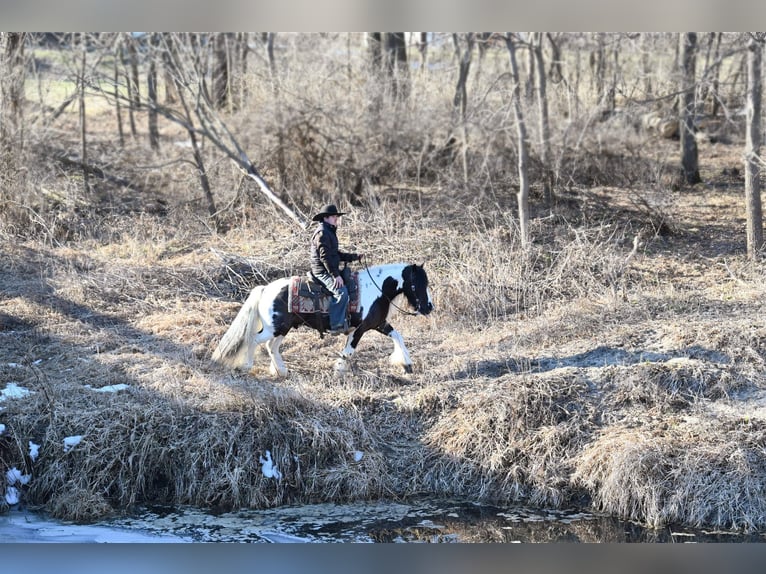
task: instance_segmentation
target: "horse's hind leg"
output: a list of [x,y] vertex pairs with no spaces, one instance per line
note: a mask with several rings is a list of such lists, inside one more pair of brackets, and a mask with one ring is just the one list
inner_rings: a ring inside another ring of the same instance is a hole
[[270,357],[270,372],[274,375],[282,377],[286,377],[288,372],[286,367],[282,359],[279,348],[285,336],[280,335],[267,342],[266,347]]

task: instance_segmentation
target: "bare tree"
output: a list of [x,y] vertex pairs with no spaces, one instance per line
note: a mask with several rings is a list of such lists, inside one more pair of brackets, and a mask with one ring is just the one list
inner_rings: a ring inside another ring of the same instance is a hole
[[0,33],[0,91],[0,198],[23,191],[23,178],[26,171],[19,169],[24,142],[24,118],[23,114],[25,67],[24,46],[26,38],[24,33]]
[[458,57],[459,67],[458,79],[453,100],[453,108],[458,112],[458,123],[461,135],[462,144],[461,153],[464,183],[467,184],[468,180],[467,150],[468,146],[467,123],[467,105],[468,101],[467,84],[468,76],[470,69],[474,44],[474,33],[466,33],[464,36],[464,46],[458,34],[453,34],[453,41],[456,53]]
[[420,54],[420,72],[422,73],[426,70],[427,66],[428,37],[428,32],[421,32],[418,34],[417,47]]
[[0,33],[0,49],[2,49],[2,63],[0,68],[3,78],[0,84],[0,143],[5,153],[10,149],[23,147],[23,102],[25,71],[25,64],[24,48],[26,33]]
[[277,33],[268,33],[267,38],[266,47],[275,109],[277,129],[277,170],[280,187],[284,190],[287,186],[287,173],[285,153],[285,135],[280,88],[280,80],[274,53],[274,44]]
[[81,157],[83,172],[83,192],[87,195],[89,191],[89,171],[87,168],[88,159],[87,152],[87,132],[85,96],[86,92],[87,58],[87,38],[85,33],[79,34],[81,57],[81,66],[78,78],[79,110],[81,145]]
[[160,137],[158,123],[157,102],[157,48],[159,41],[157,32],[150,35],[150,41],[149,66],[147,74],[147,97],[149,102],[148,111],[148,127],[150,146],[155,151],[159,149],[160,143]]
[[139,107],[141,102],[140,91],[139,64],[137,44],[140,40],[139,38],[129,34],[127,44],[129,59],[130,70],[129,83],[129,91],[133,104],[137,107]]
[[114,99],[120,147],[124,147],[125,141],[122,114],[122,102],[119,96],[120,76],[120,69],[119,64],[122,48],[122,38],[118,33],[114,43],[113,52],[114,59],[113,68],[113,84],[114,91],[113,95]]
[[551,167],[552,158],[550,136],[550,130],[546,84],[546,77],[543,53],[543,46],[544,34],[539,32],[532,35],[531,49],[535,56],[537,72],[535,85],[539,116],[540,144],[540,155],[543,171],[544,198],[550,210],[553,210],[553,171]]
[[[171,68],[174,75],[183,109],[179,110],[173,108],[157,105],[157,111],[163,116],[186,129],[191,141],[202,187],[208,202],[208,211],[215,222],[217,215],[217,211],[201,153],[199,137],[212,144],[236,164],[258,187],[263,194],[297,224],[304,228],[306,222],[277,196],[272,190],[219,115],[209,97],[205,84],[204,66],[198,55],[193,41],[186,42],[175,34],[167,34],[164,42],[173,42],[177,45],[170,52],[173,56]],[[193,107],[188,103],[193,101]]]
[[695,67],[697,47],[697,35],[693,32],[679,34],[680,82],[681,99],[679,109],[679,127],[681,154],[681,176],[684,183],[691,185],[701,182],[698,164],[698,152],[694,130],[695,104]]
[[227,109],[231,103],[230,78],[230,66],[228,34],[224,33],[218,33],[213,36],[214,46],[214,65],[212,74],[213,92],[213,101],[217,109]]
[[407,52],[404,32],[388,32],[383,34],[385,61],[385,68],[389,81],[392,93],[395,99],[403,99],[409,96],[409,74]]
[[374,32],[365,34],[366,46],[367,82],[366,86],[367,92],[367,103],[368,117],[374,128],[378,121],[382,106],[382,100],[381,79],[383,75],[382,62],[382,34],[378,32]]
[[382,69],[382,34],[379,32],[366,33],[368,62],[372,70],[378,71]]
[[135,43],[136,39],[129,34],[125,34],[120,45],[121,49],[126,49],[129,55],[127,61],[131,68],[126,67],[124,74],[127,91],[127,104],[129,123],[133,138],[137,137],[137,131],[134,112],[140,105],[140,97],[138,93],[138,71],[137,56],[135,48]]
[[748,44],[747,65],[747,77],[748,81],[747,96],[747,114],[745,164],[745,176],[747,255],[753,260],[763,247],[763,233],[760,177],[761,117],[762,56],[763,52],[764,34],[752,34]]
[[530,239],[529,232],[529,189],[528,166],[528,150],[527,135],[520,97],[520,81],[514,41],[511,33],[506,33],[505,40],[508,49],[513,83],[512,103],[517,126],[518,154],[519,189],[517,196],[521,241],[522,247],[527,247]]

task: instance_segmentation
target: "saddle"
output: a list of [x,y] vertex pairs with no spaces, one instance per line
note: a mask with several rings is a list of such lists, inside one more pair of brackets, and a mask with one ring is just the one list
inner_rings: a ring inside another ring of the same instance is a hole
[[[332,299],[332,295],[323,284],[316,280],[309,274],[303,276],[291,276],[288,292],[288,310],[293,313],[312,313],[329,314],[329,308]],[[359,311],[359,303],[358,272],[344,274],[344,281],[348,287],[349,295],[348,314]]]

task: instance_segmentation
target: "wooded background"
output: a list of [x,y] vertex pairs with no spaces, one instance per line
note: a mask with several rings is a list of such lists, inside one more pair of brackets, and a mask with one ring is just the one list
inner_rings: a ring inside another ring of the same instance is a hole
[[[215,229],[229,228],[237,208],[266,200],[283,215],[302,225],[316,205],[329,200],[345,205],[377,205],[391,194],[436,192],[445,201],[492,209],[513,209],[523,244],[530,241],[529,218],[554,215],[563,194],[588,186],[611,186],[625,192],[692,189],[700,181],[698,140],[742,145],[748,250],[752,258],[763,248],[760,184],[761,110],[763,33],[388,33],[289,34],[275,33],[1,33],[2,87],[0,134],[0,200],[4,224],[18,234],[45,232],[63,240],[82,227],[80,219],[120,210],[159,211],[185,206]],[[656,138],[677,138],[677,157],[657,157]]]

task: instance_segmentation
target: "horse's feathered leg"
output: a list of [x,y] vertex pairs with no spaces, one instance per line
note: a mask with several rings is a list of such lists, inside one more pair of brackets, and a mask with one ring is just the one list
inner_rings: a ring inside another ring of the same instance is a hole
[[391,364],[401,366],[408,373],[412,373],[412,362],[410,356],[403,339],[400,333],[387,322],[376,329],[391,338],[394,344],[394,350],[390,356],[389,360]]
[[279,348],[284,338],[285,337],[280,335],[268,342],[266,346],[271,360],[270,371],[273,375],[284,377],[287,377],[287,369],[282,359]]
[[358,327],[350,332],[347,337],[346,345],[340,354],[340,358],[336,361],[335,368],[337,372],[345,372],[348,368],[348,360],[354,353],[357,345],[361,336],[366,329]]

